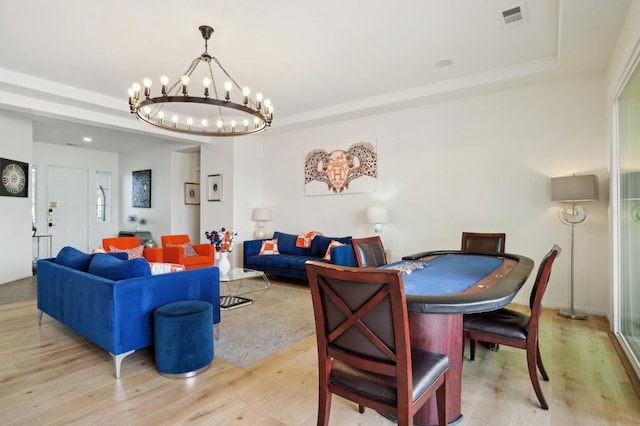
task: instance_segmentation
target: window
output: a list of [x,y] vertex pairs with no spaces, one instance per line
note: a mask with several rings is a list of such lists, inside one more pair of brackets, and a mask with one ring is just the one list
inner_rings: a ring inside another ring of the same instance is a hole
[[96,221],[99,223],[110,223],[111,219],[111,172],[96,171]]

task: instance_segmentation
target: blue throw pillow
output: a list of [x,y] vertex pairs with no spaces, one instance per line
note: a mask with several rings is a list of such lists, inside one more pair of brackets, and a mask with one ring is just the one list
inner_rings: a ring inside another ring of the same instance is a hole
[[322,258],[324,257],[331,242],[333,240],[337,241],[344,244],[350,244],[352,237],[350,236],[338,238],[339,237],[328,237],[317,235],[312,239],[310,248],[309,249],[309,256]]
[[289,234],[276,231],[273,236],[274,239],[278,237],[278,250],[280,254],[288,254],[299,255],[303,256],[306,255],[306,249],[297,247],[296,246],[297,235]]
[[83,252],[75,248],[68,246],[64,246],[57,255],[55,261],[58,264],[66,266],[74,269],[84,271],[82,272],[87,272],[90,263],[93,255],[88,253]]
[[137,258],[129,260],[122,260],[108,254],[98,253],[93,256],[89,266],[88,272],[92,274],[116,281],[139,277],[150,276],[151,270],[148,261],[143,258]]

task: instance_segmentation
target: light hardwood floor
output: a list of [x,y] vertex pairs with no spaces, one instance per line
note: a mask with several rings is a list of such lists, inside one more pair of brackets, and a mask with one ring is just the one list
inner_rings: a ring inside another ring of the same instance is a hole
[[[31,299],[0,305],[0,423],[21,425],[42,424],[137,424],[278,425],[315,425],[317,402],[317,370],[315,338],[310,337],[245,369],[240,368],[216,358],[208,371],[189,379],[168,379],[158,374],[153,363],[153,352],[147,348],[126,358],[122,366],[122,379],[115,380],[110,355],[46,315],[42,325],[38,327],[36,303]],[[640,425],[640,400],[634,391],[611,342],[606,319],[592,316],[586,321],[572,321],[557,316],[555,311],[545,310],[542,319],[541,352],[552,381],[541,383],[550,406],[550,411],[540,409],[528,377],[524,351],[505,347],[494,353],[479,345],[476,362],[469,362],[467,349],[463,368],[462,425]],[[334,396],[330,425],[392,425],[372,410],[359,414],[354,404]]]

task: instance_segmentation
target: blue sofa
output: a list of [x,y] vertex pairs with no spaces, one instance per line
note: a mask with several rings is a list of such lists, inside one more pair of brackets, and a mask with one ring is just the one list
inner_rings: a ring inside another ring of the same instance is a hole
[[149,264],[145,259],[127,260],[127,253],[106,253],[87,254],[71,247],[64,247],[56,257],[39,260],[37,266],[37,304],[40,311],[39,324],[42,320],[42,314],[46,313],[110,353],[114,361],[116,378],[120,378],[120,366],[123,358],[137,350],[153,345],[153,309],[171,302],[186,300],[203,300],[213,305],[213,324],[220,324],[219,273],[217,266],[156,275],[151,275]]
[[[312,240],[309,248],[296,247],[297,235],[280,232],[275,232],[272,238],[278,240],[278,255],[259,255],[263,240],[248,240],[243,243],[243,266],[250,269],[259,270],[269,274],[305,280],[307,279],[305,264],[307,260],[321,261],[348,266],[355,266],[355,260],[350,242],[352,237],[337,237],[315,236]],[[346,245],[331,248],[331,261],[322,260],[333,239]]]

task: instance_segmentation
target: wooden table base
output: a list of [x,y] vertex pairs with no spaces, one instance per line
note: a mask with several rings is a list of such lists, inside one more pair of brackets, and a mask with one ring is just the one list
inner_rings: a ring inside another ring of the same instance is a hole
[[[412,347],[448,355],[450,362],[450,368],[447,381],[447,420],[449,424],[454,424],[461,420],[461,393],[462,371],[464,338],[462,324],[463,314],[439,314],[409,313],[409,324]],[[438,425],[436,398],[433,396],[414,417],[414,425]]]

